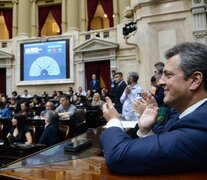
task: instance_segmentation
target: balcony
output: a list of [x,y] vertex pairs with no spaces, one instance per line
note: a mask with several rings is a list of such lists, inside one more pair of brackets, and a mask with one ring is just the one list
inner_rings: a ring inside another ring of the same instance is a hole
[[117,41],[117,32],[116,28],[110,28],[106,29],[96,30],[84,32],[79,33],[79,44],[81,44],[95,37],[104,38],[102,39],[109,40],[115,42]]
[[3,48],[11,48],[12,46],[12,40],[8,39],[10,40],[0,40],[0,49]]

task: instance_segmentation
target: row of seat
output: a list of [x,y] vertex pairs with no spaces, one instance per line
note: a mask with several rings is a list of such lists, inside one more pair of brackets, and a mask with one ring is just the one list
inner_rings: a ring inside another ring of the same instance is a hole
[[[59,127],[63,135],[64,139],[70,138],[75,136],[86,131],[89,128],[95,128],[105,123],[102,113],[99,107],[77,107],[74,117],[69,120],[63,121],[60,120],[59,125]],[[35,143],[37,143],[44,129],[44,120],[38,120],[40,121],[28,119],[27,124],[28,124],[32,134],[34,144]],[[0,133],[0,139],[5,138],[8,132],[11,127],[11,122],[8,120],[1,120]],[[6,132],[2,130],[4,125],[5,126]]]
[[[33,143],[37,143],[40,137],[43,130],[44,129],[41,129],[34,125],[29,124],[28,126],[30,130],[32,137]],[[69,133],[70,127],[68,125],[60,124],[59,123],[59,128],[63,138],[64,138],[64,140],[68,139],[69,137]],[[4,139],[6,137],[3,137],[3,131],[4,127],[3,123],[0,123],[0,139]]]

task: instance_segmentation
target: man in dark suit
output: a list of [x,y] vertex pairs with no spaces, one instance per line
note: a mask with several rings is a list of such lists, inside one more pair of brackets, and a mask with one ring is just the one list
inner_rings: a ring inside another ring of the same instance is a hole
[[111,94],[111,96],[110,96],[112,100],[115,105],[116,110],[121,114],[122,112],[122,103],[120,102],[120,98],[124,91],[127,85],[123,79],[123,75],[122,72],[116,72],[114,76],[115,85],[112,89]]
[[97,81],[96,74],[93,74],[92,77],[92,79],[89,84],[89,88],[91,91],[93,95],[95,92],[101,93],[100,92],[100,82],[98,79]]
[[167,60],[161,79],[161,84],[164,88],[164,102],[177,110],[179,114],[167,120],[162,127],[153,132],[153,127],[157,114],[157,106],[148,106],[143,113],[138,123],[139,129],[137,132],[139,138],[133,139],[124,132],[122,126],[119,116],[110,99],[106,97],[106,103],[103,108],[104,117],[108,122],[106,126],[106,130],[101,134],[100,139],[101,145],[106,159],[106,163],[112,171],[125,174],[149,174],[172,173],[186,171],[203,170],[207,170],[206,162],[207,160],[207,110],[207,54],[207,46],[203,44],[194,42],[187,42],[177,45],[166,52],[165,56]]

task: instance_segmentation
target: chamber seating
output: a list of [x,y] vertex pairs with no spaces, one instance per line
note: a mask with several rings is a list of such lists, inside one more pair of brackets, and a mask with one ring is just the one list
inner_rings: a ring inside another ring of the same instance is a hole
[[37,137],[36,130],[36,126],[34,125],[28,125],[30,132],[32,136],[32,143],[36,143],[37,139],[37,138],[36,135]]
[[68,139],[68,138],[70,127],[67,125],[60,124],[59,127],[60,130],[63,138],[64,140]]
[[3,125],[4,124],[0,123],[0,139],[3,139],[3,135],[2,137],[3,133]]
[[87,106],[86,109],[86,123],[88,128],[95,128],[101,125],[101,120],[102,112],[100,108],[98,107],[100,106]]

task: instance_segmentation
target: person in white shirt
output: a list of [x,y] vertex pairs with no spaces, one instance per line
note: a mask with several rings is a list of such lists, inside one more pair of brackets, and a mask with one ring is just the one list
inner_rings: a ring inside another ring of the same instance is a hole
[[82,96],[86,96],[86,91],[82,89],[84,88],[80,87],[82,86],[78,87],[77,94],[77,95]]
[[142,87],[137,83],[139,78],[139,77],[138,73],[134,72],[130,72],[128,75],[127,79],[128,85],[125,89],[125,90],[122,95],[120,99],[120,102],[123,104],[122,111],[123,120],[132,121],[137,121],[139,117],[138,116],[133,110],[132,103],[133,100],[141,96],[141,95],[143,91]]
[[59,99],[60,104],[55,110],[58,114],[61,120],[66,119],[70,119],[70,117],[71,117],[75,114],[76,110],[76,109],[75,105],[71,104],[69,98],[69,96],[65,94],[64,94],[60,96],[60,101]]
[[31,98],[32,97],[29,93],[28,95],[28,90],[26,89],[25,88],[24,93],[21,97],[22,98]]

